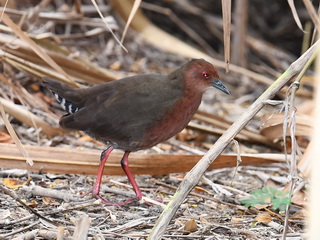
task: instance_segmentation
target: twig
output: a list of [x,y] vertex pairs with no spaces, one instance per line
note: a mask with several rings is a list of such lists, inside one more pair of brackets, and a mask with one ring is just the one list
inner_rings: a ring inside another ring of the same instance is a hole
[[[295,135],[296,119],[295,99],[296,93],[300,85],[300,81],[302,77],[313,62],[317,55],[320,50],[316,50],[310,57],[305,65],[302,69],[297,77],[296,81],[291,84],[288,91],[285,109],[286,109],[285,120],[287,119],[291,120],[289,125],[290,127],[291,145],[291,156],[290,163],[287,159],[290,169],[290,176],[291,180],[290,187],[290,196],[293,196],[294,189],[297,181],[299,177],[298,175],[297,164],[296,153],[297,155],[297,144]],[[286,207],[286,212],[284,224],[283,233],[282,239],[285,240],[288,228],[289,214],[290,207],[289,203]],[[286,137],[287,125],[287,121],[284,121],[283,128],[284,132],[283,135],[285,155],[287,155],[286,144],[285,145]],[[291,96],[288,94],[291,87]]]
[[96,9],[103,22],[105,23],[107,28],[110,32],[114,38],[122,48],[124,51],[128,52],[128,51],[124,46],[121,41],[120,41],[112,30],[108,23],[105,19],[105,18],[100,10],[98,5],[97,4],[95,0],[92,0],[92,2]]
[[88,233],[90,225],[90,220],[88,216],[88,215],[85,214],[85,215],[81,217],[77,223],[75,230],[74,229],[73,239],[78,240],[86,240],[88,236]]
[[147,221],[157,218],[154,216],[150,217],[147,217],[133,220],[124,224],[120,226],[103,231],[101,232],[104,233],[113,233],[117,231],[121,231],[126,230],[130,228],[132,228],[141,224],[146,224]]
[[241,153],[240,146],[237,140],[233,139],[233,142],[237,151],[237,163],[235,169],[234,168],[234,173],[232,179],[230,183],[230,186],[233,185],[233,182],[235,178],[238,171],[238,169],[242,161],[241,157]]
[[[296,110],[294,104],[296,93],[299,87],[299,82],[295,81],[294,84],[293,82],[288,90],[285,109],[286,109],[285,113],[285,119],[287,119],[291,122],[287,125],[287,121],[284,121],[283,128],[284,131],[283,136],[285,151],[285,155],[287,155],[286,142],[286,133],[288,125],[290,126],[291,146],[291,156],[290,163],[288,159],[287,162],[289,164],[290,170],[290,175],[289,175],[291,179],[289,193],[290,191],[290,196],[292,196],[295,185],[298,178],[297,165],[296,157],[297,149],[297,144],[295,135],[296,117]],[[288,228],[289,212],[290,206],[291,205],[287,204],[286,209],[286,213],[284,223],[284,227],[280,230],[283,230],[283,234],[282,239],[285,240]],[[289,91],[291,87],[291,96],[289,95]]]
[[312,4],[312,1],[308,0],[303,0],[304,3],[306,8],[307,8],[309,15],[311,18],[318,32],[320,31],[320,20],[317,13]]
[[30,166],[33,166],[33,160],[30,156],[29,154],[24,147],[16,133],[11,124],[7,116],[3,105],[1,101],[0,103],[0,115],[1,115],[6,127],[12,139],[13,140],[26,161]]
[[266,225],[273,228],[274,229],[278,232],[281,233],[283,230],[284,228],[285,227],[280,224],[276,222],[272,221],[266,224]]
[[22,190],[26,192],[30,193],[35,196],[49,197],[64,200],[65,202],[72,201],[76,201],[80,199],[78,198],[72,194],[68,193],[64,191],[47,188],[45,188],[38,186],[23,186]]
[[230,196],[234,195],[232,193],[225,189],[221,186],[218,184],[213,183],[213,182],[204,176],[202,176],[201,181],[206,184],[210,186],[211,186],[211,187],[214,192],[218,194],[222,194],[230,197]]

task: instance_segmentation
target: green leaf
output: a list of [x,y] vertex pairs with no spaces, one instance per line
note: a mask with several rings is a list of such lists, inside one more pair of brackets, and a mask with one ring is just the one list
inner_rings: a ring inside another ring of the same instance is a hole
[[270,204],[274,210],[280,209],[281,210],[285,210],[287,205],[291,204],[291,199],[289,196],[289,192],[282,192],[279,190],[275,188],[271,187],[264,187],[266,188],[259,189],[251,193],[250,197],[247,199],[242,201],[241,203],[247,207],[254,207],[259,204],[261,205]]

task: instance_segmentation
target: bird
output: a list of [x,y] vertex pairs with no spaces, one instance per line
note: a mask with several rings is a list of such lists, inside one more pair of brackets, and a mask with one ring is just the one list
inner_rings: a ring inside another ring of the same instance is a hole
[[[145,74],[128,77],[85,88],[74,88],[64,83],[47,77],[43,77],[43,85],[50,90],[67,114],[61,117],[59,123],[63,129],[84,131],[89,136],[107,145],[106,149],[101,154],[97,177],[91,192],[93,197],[100,200],[109,205],[125,205],[137,200],[141,200],[143,195],[130,170],[128,162],[129,153],[149,148],[174,136],[184,129],[192,118],[201,103],[203,93],[208,89],[213,87],[227,94],[231,94],[229,90],[222,82],[214,66],[203,59],[192,59],[169,74]],[[115,148],[125,151],[121,161],[121,165],[135,192],[135,197],[119,203],[112,203],[100,196],[100,187],[103,174],[104,166],[110,154]]]

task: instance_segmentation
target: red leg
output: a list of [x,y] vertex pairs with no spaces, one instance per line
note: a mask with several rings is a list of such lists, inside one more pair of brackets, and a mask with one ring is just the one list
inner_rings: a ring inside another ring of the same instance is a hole
[[[97,199],[100,199],[105,203],[109,205],[117,205],[117,206],[129,204],[130,203],[136,199],[142,199],[142,193],[130,171],[128,164],[128,156],[130,152],[125,152],[121,161],[121,165],[129,180],[132,185],[134,190],[136,194],[136,197],[131,198],[124,202],[116,203],[112,203],[106,200],[100,196],[100,189],[103,172],[105,164],[109,156],[113,149],[112,145],[105,150],[101,153],[100,162],[100,164],[98,170],[97,177],[95,183],[91,192],[93,196]],[[89,192],[84,195],[84,196],[88,194]]]
[[136,197],[131,198],[124,202],[124,204],[126,204],[130,203],[134,200],[138,199],[142,199],[142,193],[133,176],[129,168],[128,159],[128,155],[129,157],[130,152],[126,151],[123,156],[122,161],[121,159],[121,164],[122,168],[126,174],[131,184],[136,195]]
[[103,169],[104,171],[105,164],[109,156],[113,149],[112,145],[111,147],[110,145],[108,148],[104,150],[101,154],[100,160],[100,164],[99,166],[97,175],[95,183],[93,187],[92,193],[95,198],[97,198],[97,197],[101,199],[101,198],[99,195],[101,182],[103,174]]
[[119,205],[116,203],[112,203],[108,201],[101,197],[99,193],[100,193],[101,179],[102,181],[103,172],[105,165],[106,162],[109,156],[113,149],[112,145],[111,147],[110,145],[108,148],[104,150],[101,154],[100,160],[100,164],[99,166],[97,175],[95,183],[93,186],[93,190],[83,195],[84,196],[85,196],[90,193],[92,193],[92,196],[96,198],[96,199],[100,199],[105,203],[109,205]]

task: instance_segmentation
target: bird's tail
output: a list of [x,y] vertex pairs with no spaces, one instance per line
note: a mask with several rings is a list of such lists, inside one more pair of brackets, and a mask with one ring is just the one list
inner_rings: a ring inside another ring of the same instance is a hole
[[45,77],[43,83],[43,85],[49,89],[53,94],[56,99],[65,111],[69,113],[69,114],[73,114],[77,112],[81,107],[81,99],[79,98],[79,94],[76,93],[76,89],[73,88],[65,84],[50,78]]

